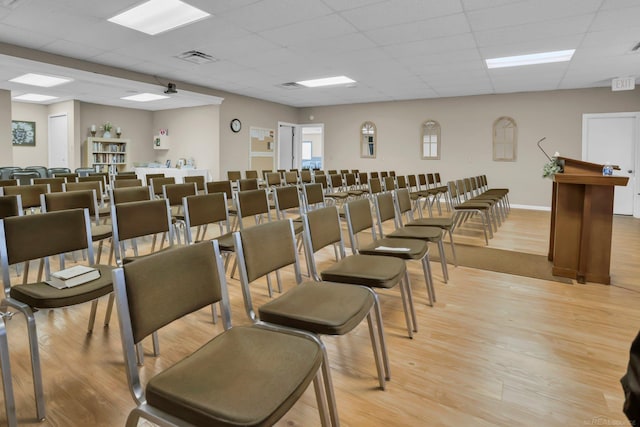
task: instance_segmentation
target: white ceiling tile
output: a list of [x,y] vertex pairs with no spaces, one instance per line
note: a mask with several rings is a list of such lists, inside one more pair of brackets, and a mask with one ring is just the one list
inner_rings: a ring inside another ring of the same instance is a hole
[[640,20],[640,6],[636,1],[636,7],[629,7],[625,8],[604,10],[597,14],[590,29],[590,30],[595,31],[611,29],[618,29],[626,27],[637,27]]
[[421,40],[439,38],[452,35],[471,32],[465,15],[460,13],[426,20],[378,28],[365,32],[366,36],[373,40],[377,45],[382,46],[406,43]]
[[381,47],[386,52],[391,56],[395,58],[412,57],[416,56],[429,55],[445,52],[475,48],[476,44],[472,34],[466,33],[436,39],[424,40],[408,43],[399,44]]
[[312,25],[305,21],[300,22],[270,30],[262,31],[258,33],[267,40],[271,41],[282,46],[300,46],[311,41],[315,41],[355,32],[354,27],[341,17],[336,14],[332,14],[317,18]]
[[462,0],[463,7],[467,11],[489,8],[494,8],[500,6],[512,4],[519,0]]
[[576,49],[584,36],[579,34],[552,38],[533,40],[519,43],[489,46],[480,48],[479,51],[484,59],[537,53],[562,50]]
[[362,8],[342,12],[341,14],[360,30],[367,31],[382,27],[423,20],[463,12],[459,1],[419,0],[393,0],[388,2],[378,3]]
[[218,16],[236,25],[253,32],[257,32],[289,25],[319,17],[333,13],[332,10],[321,2],[316,0],[263,0],[258,2],[252,3],[244,7],[220,13]]

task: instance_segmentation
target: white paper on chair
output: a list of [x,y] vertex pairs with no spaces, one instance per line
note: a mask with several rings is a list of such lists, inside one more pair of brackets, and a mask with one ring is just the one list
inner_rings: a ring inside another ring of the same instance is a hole
[[59,289],[68,288],[89,282],[100,277],[100,271],[92,267],[79,265],[53,273],[51,275],[50,280],[46,281],[46,283]]
[[395,252],[409,252],[411,248],[399,247],[391,247],[383,246],[379,246],[375,248],[376,251]]

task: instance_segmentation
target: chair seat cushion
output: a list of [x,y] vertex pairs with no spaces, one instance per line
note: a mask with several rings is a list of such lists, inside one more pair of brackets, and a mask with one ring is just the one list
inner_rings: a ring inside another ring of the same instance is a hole
[[95,241],[103,240],[112,236],[112,224],[101,224],[99,225],[92,225],[91,228],[92,240]]
[[454,223],[453,217],[436,217],[434,218],[422,218],[414,220],[405,224],[405,226],[425,226],[438,227],[447,229],[452,227]]
[[325,197],[327,198],[344,199],[349,197],[349,193],[345,192],[331,192],[333,193],[326,194]]
[[[379,255],[390,256],[402,259],[413,260],[422,259],[428,252],[428,244],[424,240],[414,239],[390,238],[381,238],[370,244],[359,248],[359,253],[365,255]],[[375,250],[380,247],[384,247],[400,249],[409,249],[405,251],[383,250]]]
[[304,392],[314,377],[322,361],[322,352],[320,346],[309,338],[287,333],[276,332],[258,327],[235,327],[217,336],[194,353],[151,379],[145,390],[148,404],[194,425],[205,426],[234,425],[241,426],[272,425],[287,412]]
[[374,298],[370,290],[363,287],[347,284],[323,282],[305,281],[291,289],[279,297],[264,304],[259,309],[259,316],[262,321],[273,323],[326,335],[339,335],[346,334],[358,325],[369,312],[374,303]]
[[106,217],[110,217],[111,215],[111,210],[109,206],[105,206],[103,207],[99,207],[98,210],[98,214],[100,218]]
[[[137,260],[148,256],[152,254],[143,254],[145,255],[133,256],[129,256],[124,258],[122,262],[125,264],[136,261]],[[173,246],[169,246],[157,251],[153,252],[154,254],[159,252],[163,252],[176,249],[181,247],[185,245],[179,244],[174,244]]]
[[304,226],[302,222],[292,221],[294,229],[294,234],[298,235],[298,234],[302,232],[304,228]]
[[390,288],[396,285],[405,273],[406,266],[403,260],[396,258],[383,256],[363,255],[352,255],[342,259],[327,269],[321,272],[321,276],[323,280],[336,282],[362,285],[370,287],[383,288]]
[[87,302],[108,294],[113,291],[113,285],[111,272],[114,267],[106,265],[94,265],[100,272],[100,278],[88,282],[71,288],[58,289],[43,282],[33,283],[22,285],[16,285],[11,287],[10,296],[13,299],[24,303],[35,308],[55,308],[64,307]]
[[414,226],[410,227],[403,227],[396,230],[392,232],[387,234],[387,237],[391,237],[407,239],[421,239],[436,242],[442,239],[442,230],[440,227],[422,226]]
[[469,202],[465,202],[459,205],[455,206],[454,205],[454,209],[460,210],[469,209],[474,209],[483,210],[491,208],[491,204],[487,203],[477,202],[471,201]]
[[235,250],[233,235],[233,233],[227,233],[211,240],[217,240],[221,251],[230,252],[234,252]]

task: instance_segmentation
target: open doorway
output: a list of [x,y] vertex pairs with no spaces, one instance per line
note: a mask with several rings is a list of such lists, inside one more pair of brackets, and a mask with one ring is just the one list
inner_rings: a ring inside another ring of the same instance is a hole
[[324,143],[324,124],[306,124],[300,125],[282,122],[278,122],[278,132],[277,159],[278,169],[323,169]]
[[314,124],[312,125],[299,125],[301,137],[301,169],[323,169],[324,165],[324,124]]

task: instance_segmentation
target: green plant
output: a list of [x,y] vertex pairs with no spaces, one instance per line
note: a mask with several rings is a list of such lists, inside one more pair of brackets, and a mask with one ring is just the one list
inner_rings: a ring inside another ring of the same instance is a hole
[[113,130],[113,126],[110,122],[106,121],[101,127],[101,129],[105,132],[111,132],[112,128]]
[[562,166],[558,160],[557,157],[553,157],[549,162],[544,165],[543,170],[543,178],[553,178],[553,176],[557,173],[562,172]]

